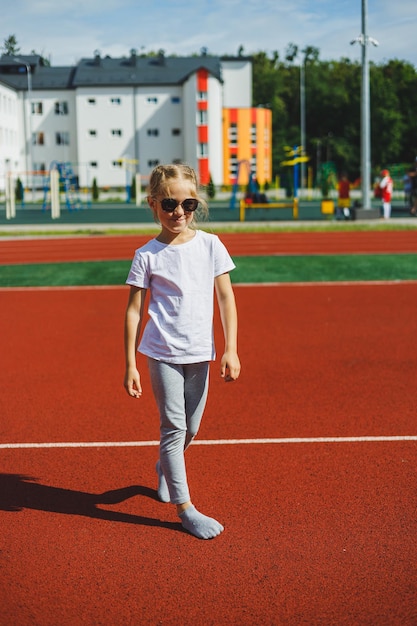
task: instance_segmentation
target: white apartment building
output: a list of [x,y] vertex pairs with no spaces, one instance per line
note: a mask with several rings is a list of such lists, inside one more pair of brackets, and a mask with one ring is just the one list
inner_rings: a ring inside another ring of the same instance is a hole
[[82,187],[90,187],[94,177],[99,187],[124,187],[135,173],[140,173],[145,183],[154,166],[160,163],[187,162],[198,170],[202,184],[207,184],[211,176],[215,185],[230,184],[224,178],[226,152],[223,109],[250,109],[252,97],[252,65],[249,57],[224,58],[205,55],[193,57],[138,57],[133,49],[129,56],[121,58],[101,57],[98,53],[91,59],[82,59],[75,67],[48,67],[38,55],[13,57],[5,54],[0,59],[0,190],[8,171],[19,177],[26,186],[40,186],[54,164],[67,164]]

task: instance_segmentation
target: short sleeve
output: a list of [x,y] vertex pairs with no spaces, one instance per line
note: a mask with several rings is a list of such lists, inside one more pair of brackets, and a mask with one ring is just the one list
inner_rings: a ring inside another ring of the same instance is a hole
[[136,251],[128,276],[126,280],[126,284],[127,284],[141,288],[149,288],[149,273],[147,259],[147,255],[140,254],[140,251]]
[[215,277],[233,270],[236,267],[226,248],[219,238],[215,235],[215,248],[214,271],[214,275]]

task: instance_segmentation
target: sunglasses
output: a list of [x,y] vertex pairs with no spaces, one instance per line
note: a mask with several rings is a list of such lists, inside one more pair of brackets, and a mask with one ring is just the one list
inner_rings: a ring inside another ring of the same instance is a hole
[[160,202],[162,210],[165,212],[173,212],[178,206],[182,207],[184,211],[189,212],[193,212],[197,209],[199,202],[196,198],[188,198],[180,202],[173,198],[163,198]]

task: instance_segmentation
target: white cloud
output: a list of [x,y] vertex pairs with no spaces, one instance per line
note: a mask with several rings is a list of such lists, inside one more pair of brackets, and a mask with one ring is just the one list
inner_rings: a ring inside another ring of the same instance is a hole
[[[236,54],[242,44],[247,55],[262,50],[270,53],[277,49],[282,59],[289,42],[320,48],[320,59],[339,59],[346,56],[352,59],[360,59],[360,46],[350,46],[349,42],[361,32],[361,0],[294,0],[290,3],[273,0],[206,0],[161,0],[154,2],[147,0],[28,0],[15,0],[13,8],[2,15],[0,38],[1,43],[11,34],[16,34],[22,53],[29,52],[33,49],[51,57],[54,65],[72,64],[81,57],[91,57],[95,49],[112,56],[127,55],[131,48],[148,51],[162,48],[169,54],[188,54],[200,52],[206,46],[211,54]],[[380,47],[370,49],[370,58],[376,62],[394,58],[408,60],[417,66],[417,49],[414,44],[417,27],[417,14],[414,0],[369,0],[368,34],[380,41]]]

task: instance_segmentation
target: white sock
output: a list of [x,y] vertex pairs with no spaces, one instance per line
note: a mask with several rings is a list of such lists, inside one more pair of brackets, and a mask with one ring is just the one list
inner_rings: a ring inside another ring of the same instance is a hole
[[210,539],[215,537],[221,533],[224,529],[222,525],[214,519],[206,516],[197,511],[193,505],[191,505],[179,515],[181,519],[183,527],[192,534],[201,539]]
[[158,489],[157,489],[159,500],[166,503],[170,502],[170,497],[168,488],[166,480],[164,475],[160,466],[160,462],[159,459],[156,465],[156,469],[158,476]]

